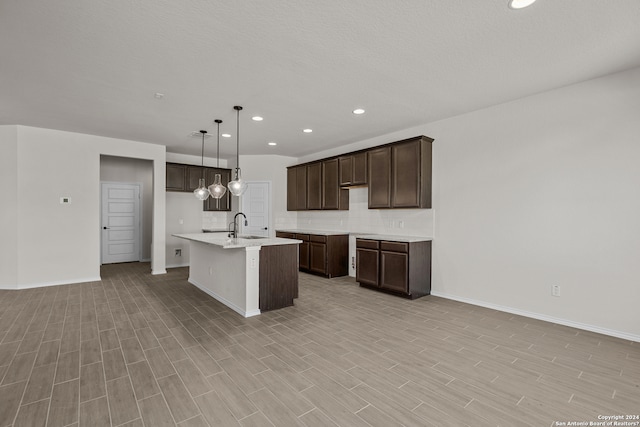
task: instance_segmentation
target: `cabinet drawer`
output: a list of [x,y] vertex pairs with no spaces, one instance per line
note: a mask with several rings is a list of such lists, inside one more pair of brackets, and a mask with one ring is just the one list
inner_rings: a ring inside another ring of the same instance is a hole
[[327,236],[315,235],[310,235],[310,241],[313,242],[326,243],[327,238],[325,237]]
[[304,241],[309,241],[310,237],[310,235],[308,234],[299,234],[297,233],[295,238]]
[[408,253],[408,243],[384,241],[380,242],[380,249],[384,251],[386,251]]
[[295,234],[293,233],[286,232],[276,231],[276,237],[283,238],[295,239]]
[[379,242],[375,240],[356,239],[356,247],[359,248],[374,249],[378,249],[379,247]]

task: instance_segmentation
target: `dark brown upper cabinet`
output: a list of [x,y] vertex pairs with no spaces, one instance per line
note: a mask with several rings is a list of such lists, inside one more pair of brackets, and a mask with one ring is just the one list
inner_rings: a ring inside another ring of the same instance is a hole
[[[166,163],[166,191],[183,192],[193,192],[199,185],[199,181],[203,176],[203,168],[204,170],[205,185],[211,185],[214,181],[215,174],[220,172],[222,184],[226,186],[230,180],[231,173],[231,169],[205,167],[192,165],[173,163]],[[230,211],[230,199],[228,190],[225,195],[219,201],[210,197],[203,202],[203,210],[208,211]]]
[[372,148],[288,168],[287,177],[287,210],[315,210],[348,209],[349,197],[348,188],[352,186],[367,185],[369,198],[368,205],[369,209],[410,208],[431,208],[432,162],[432,139],[425,136],[420,136]]
[[187,165],[171,163],[166,163],[166,191],[180,191],[178,192],[186,191],[186,187]]
[[426,137],[417,137],[369,151],[368,183],[369,187],[369,208],[431,208],[431,174],[432,140]]
[[213,180],[209,181],[206,175],[206,170],[209,169],[199,166],[193,166],[189,165],[191,166],[187,166],[187,191],[193,191],[199,187],[199,180],[204,177],[206,185],[213,182]]
[[339,186],[348,186],[365,185],[367,182],[367,152],[361,152],[350,155],[342,156],[338,159],[339,163]]
[[321,209],[322,205],[322,163],[319,162],[307,165],[307,210],[316,210]]
[[305,164],[301,166],[289,167],[287,170],[287,210],[291,211],[302,210],[307,210],[307,168]]
[[391,146],[386,146],[371,150],[368,153],[368,208],[388,208],[392,207],[391,202],[391,171],[392,167]]
[[[229,190],[227,190],[222,198],[218,199],[211,197],[204,201],[204,211],[231,211],[230,194]],[[231,170],[227,169],[210,168],[206,168],[206,172],[205,177],[206,181],[206,185],[214,184],[215,176],[218,172],[221,176],[221,183],[226,187],[231,178]]]
[[322,209],[327,210],[348,209],[348,190],[341,189],[339,185],[339,159],[335,159],[327,160],[322,162]]

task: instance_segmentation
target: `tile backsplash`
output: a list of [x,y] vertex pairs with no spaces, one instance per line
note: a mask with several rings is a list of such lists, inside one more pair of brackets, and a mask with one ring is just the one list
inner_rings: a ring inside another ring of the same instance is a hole
[[345,231],[356,233],[369,233],[399,235],[408,235],[432,237],[434,230],[434,209],[368,209],[368,189],[364,187],[349,189],[349,211],[297,211],[297,228],[306,229]]

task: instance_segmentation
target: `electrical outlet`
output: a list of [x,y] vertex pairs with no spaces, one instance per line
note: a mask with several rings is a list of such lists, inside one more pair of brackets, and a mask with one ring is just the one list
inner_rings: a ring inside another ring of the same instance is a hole
[[556,297],[560,297],[561,296],[561,292],[560,285],[552,285],[552,295]]
[[182,250],[180,249],[175,249],[175,251],[174,256],[177,257],[181,257],[182,253]]
[[400,229],[404,228],[404,221],[400,220],[398,223],[399,228],[402,228]]

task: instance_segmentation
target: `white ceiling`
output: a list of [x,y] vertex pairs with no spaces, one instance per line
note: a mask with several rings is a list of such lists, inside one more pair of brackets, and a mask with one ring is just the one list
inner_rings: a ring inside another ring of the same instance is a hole
[[[192,130],[206,129],[215,132],[214,118],[223,119],[222,130],[234,135],[221,141],[223,157],[235,156],[235,105],[243,105],[240,126],[240,154],[279,154],[297,157],[448,117],[640,65],[640,0],[540,0],[528,9],[514,11],[507,8],[507,0],[323,0],[193,0],[189,1],[147,0],[90,1],[0,0],[0,124],[20,124],[135,140],[166,145],[169,152],[200,155],[200,138],[187,137]],[[358,106],[368,110],[359,117],[350,112]],[[215,154],[215,144],[207,142],[207,155]],[[254,123],[249,117],[260,114],[266,120]],[[161,101],[154,97],[156,91],[166,95]],[[314,129],[312,134],[301,133],[307,127]],[[268,141],[278,142],[276,147],[267,146]]]

